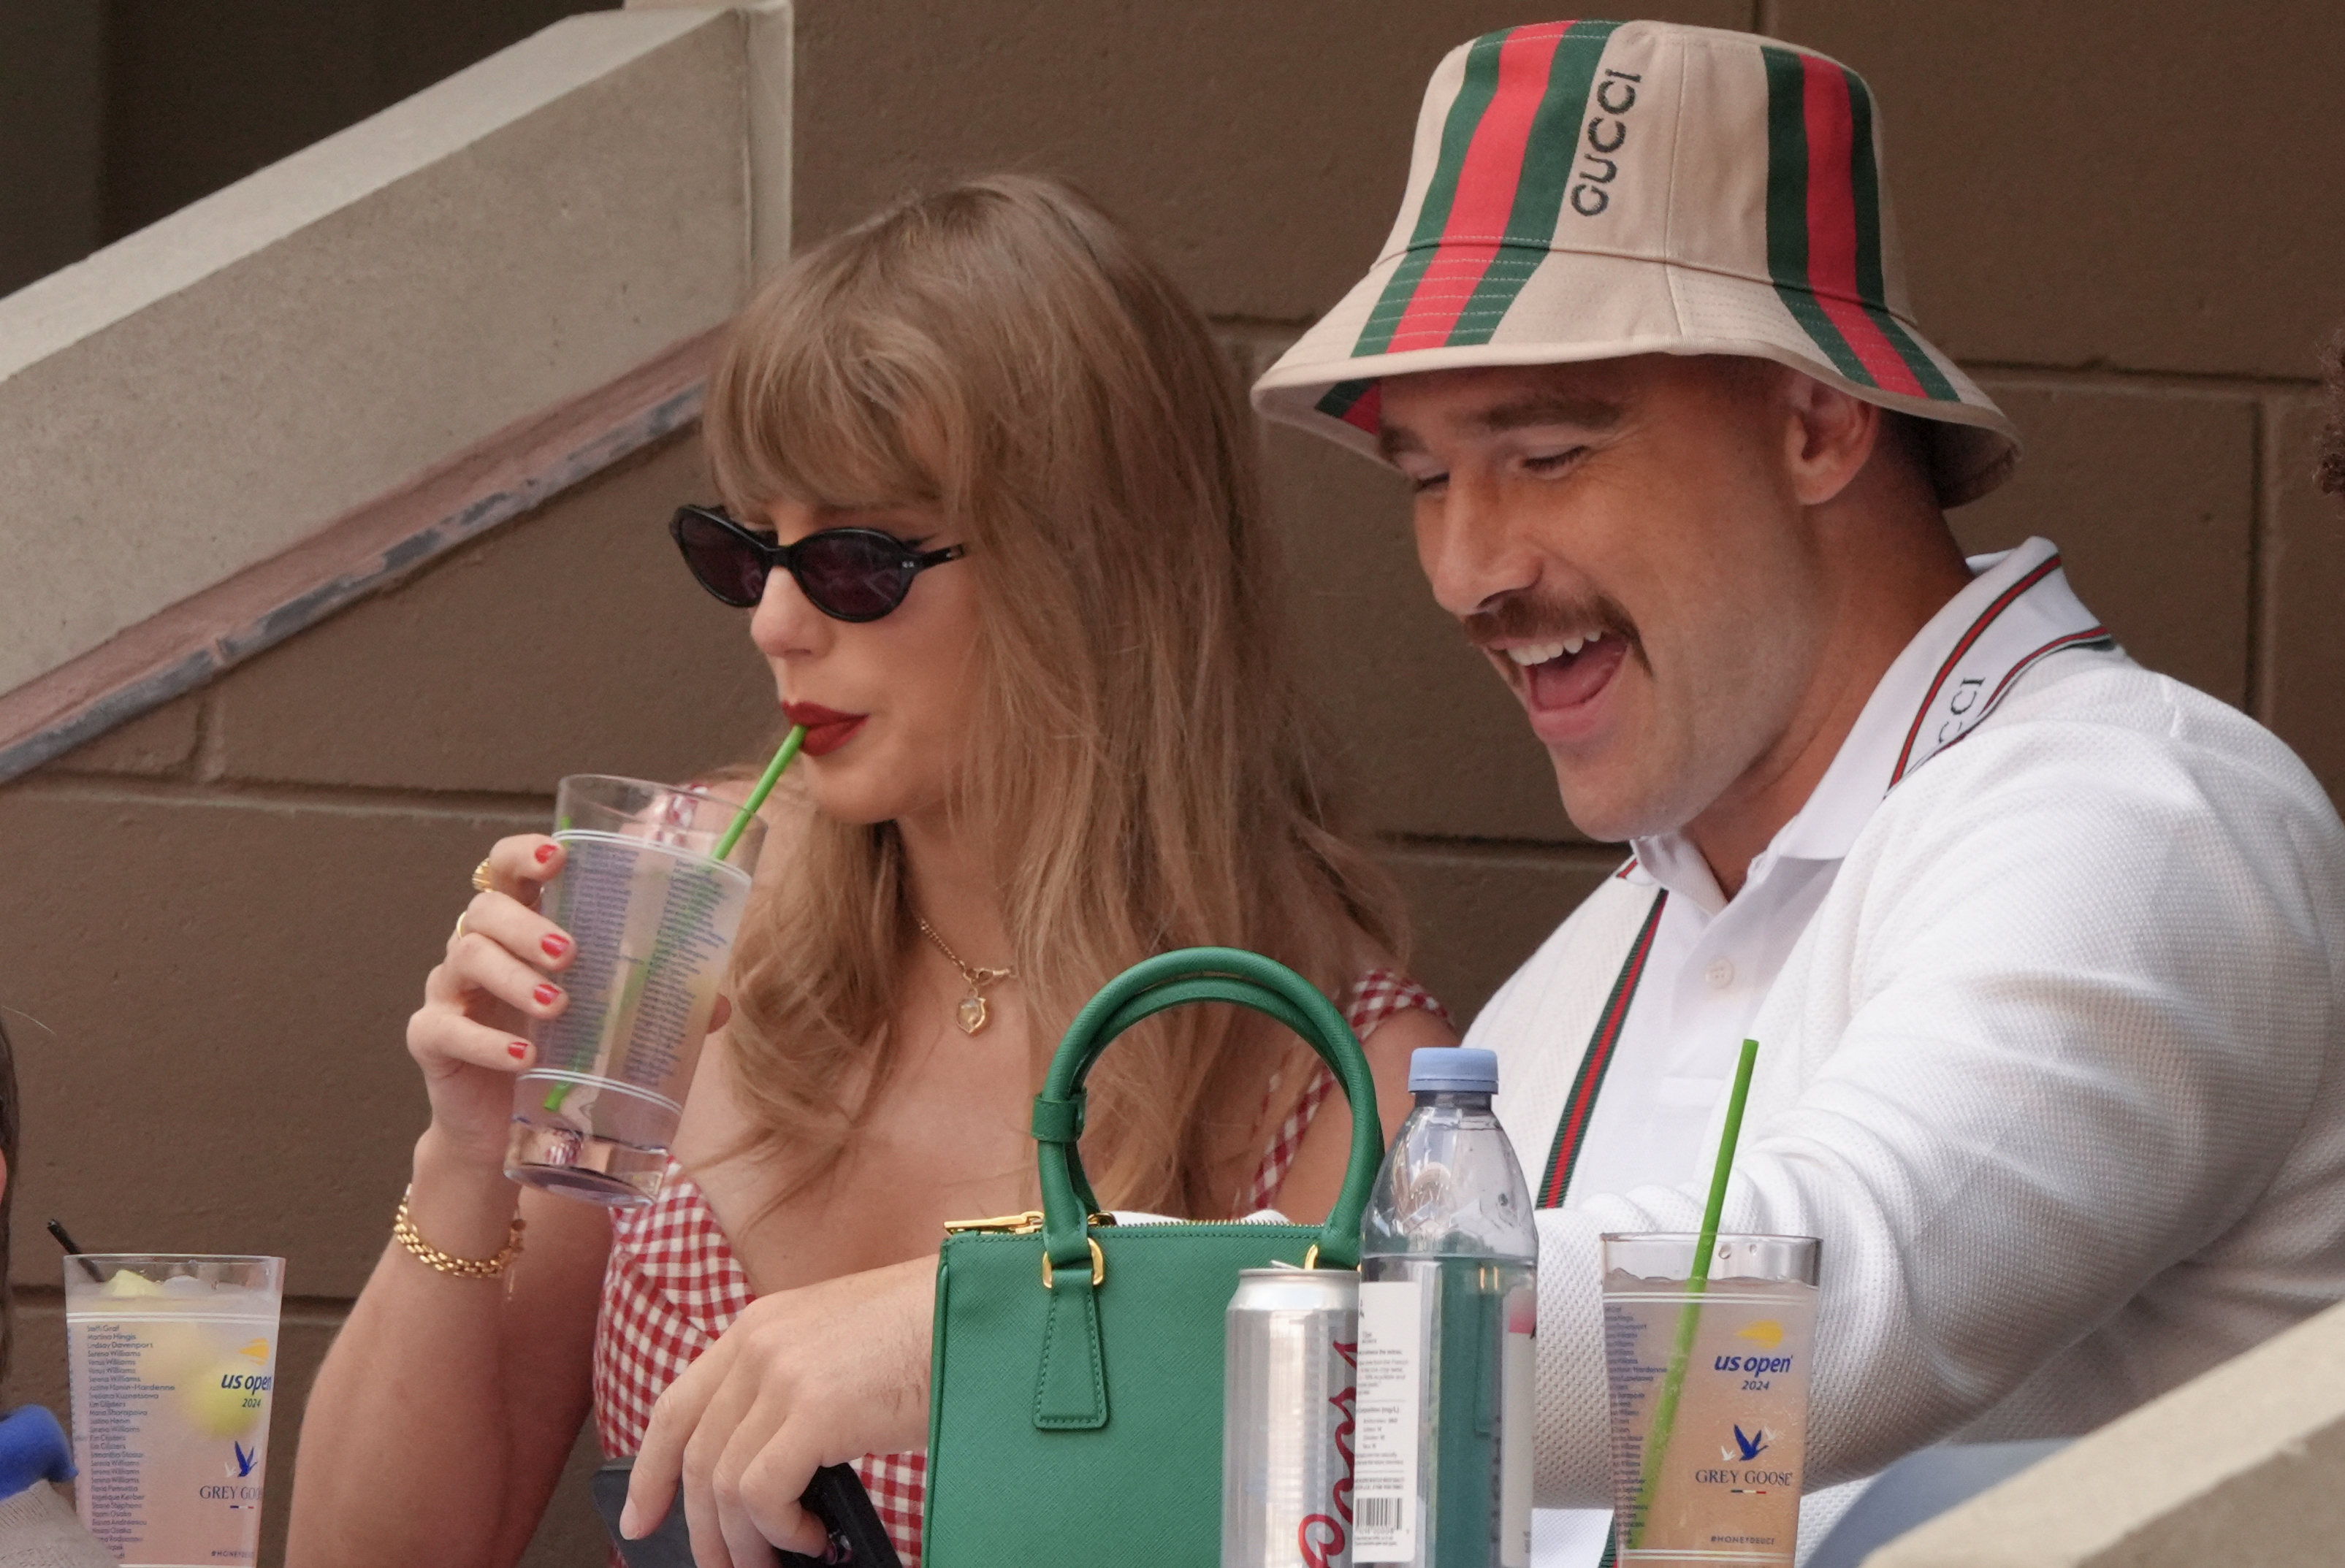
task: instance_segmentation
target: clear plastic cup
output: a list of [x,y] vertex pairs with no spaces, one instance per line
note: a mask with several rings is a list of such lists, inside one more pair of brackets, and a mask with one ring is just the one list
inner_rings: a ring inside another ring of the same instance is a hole
[[65,1260],[65,1289],[77,1507],[83,1523],[125,1565],[252,1563],[257,1556],[284,1264],[278,1258],[172,1255],[73,1255]]
[[[1709,1282],[1697,1295],[1688,1290],[1698,1236],[1659,1233],[1603,1236],[1605,1345],[1609,1394],[1618,1561],[1623,1565],[1790,1564],[1794,1561],[1817,1291],[1818,1240],[1812,1238],[1719,1234],[1714,1239]],[[1685,1371],[1665,1442],[1655,1445],[1653,1429],[1672,1360],[1683,1350]]]
[[746,902],[765,824],[754,819],[722,861],[715,851],[738,814],[738,806],[696,790],[603,775],[575,775],[560,781],[553,837],[566,848],[565,865],[544,890],[541,910],[576,941],[576,956],[561,980],[570,999],[563,1014],[531,1029],[536,1059],[517,1082],[506,1162],[508,1178],[611,1206],[645,1204],[658,1195],[684,1100]]

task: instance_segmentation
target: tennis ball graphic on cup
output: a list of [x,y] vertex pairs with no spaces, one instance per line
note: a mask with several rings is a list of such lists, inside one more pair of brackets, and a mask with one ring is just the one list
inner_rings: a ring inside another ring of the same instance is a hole
[[264,1419],[273,1380],[269,1369],[269,1348],[267,1340],[255,1340],[229,1358],[202,1363],[179,1384],[180,1403],[191,1425],[210,1435],[225,1439],[242,1438]]
[[149,1328],[150,1343],[141,1361],[143,1381],[171,1388],[170,1402],[193,1430],[222,1440],[248,1436],[266,1415],[272,1381],[269,1340],[259,1338],[236,1350],[221,1346],[215,1331],[196,1324],[159,1323]]

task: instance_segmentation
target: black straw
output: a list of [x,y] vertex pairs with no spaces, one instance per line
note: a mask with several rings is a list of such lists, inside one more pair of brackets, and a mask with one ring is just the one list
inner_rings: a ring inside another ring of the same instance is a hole
[[58,1219],[53,1217],[46,1220],[46,1229],[65,1250],[86,1272],[92,1280],[103,1283],[104,1276],[96,1264],[82,1250]]

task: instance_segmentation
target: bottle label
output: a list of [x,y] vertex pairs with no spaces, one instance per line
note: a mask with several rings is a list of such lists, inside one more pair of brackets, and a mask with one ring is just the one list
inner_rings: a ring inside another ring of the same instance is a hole
[[1535,1281],[1509,1290],[1505,1306],[1506,1324],[1502,1368],[1500,1529],[1499,1561],[1503,1568],[1528,1568],[1530,1560],[1531,1502],[1537,1413],[1535,1391],[1537,1299]]
[[1357,1563],[1407,1563],[1415,1558],[1417,1524],[1421,1402],[1425,1354],[1425,1290],[1420,1280],[1364,1282],[1359,1288],[1359,1341],[1357,1378],[1357,1423],[1355,1452],[1353,1561]]

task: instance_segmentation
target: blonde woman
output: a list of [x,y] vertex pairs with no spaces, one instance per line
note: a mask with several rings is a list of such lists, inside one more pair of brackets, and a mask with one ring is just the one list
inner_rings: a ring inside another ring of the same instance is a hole
[[[444,1255],[492,1258],[525,1218],[528,1255],[504,1279],[460,1279],[391,1244],[322,1370],[303,1427],[290,1556],[299,1564],[507,1564],[522,1553],[589,1409],[607,1454],[640,1453],[628,1525],[647,1530],[678,1489],[703,1568],[771,1563],[771,1543],[819,1552],[822,1535],[795,1501],[817,1464],[856,1461],[908,1564],[916,1563],[933,1270],[944,1221],[1037,1205],[1029,1108],[1061,1030],[1096,987],[1143,956],[1198,943],[1249,946],[1289,962],[1349,1007],[1395,1123],[1413,1047],[1455,1041],[1435,1002],[1396,972],[1401,922],[1386,880],[1331,828],[1309,731],[1280,649],[1279,597],[1233,379],[1193,309],[1109,219],[1060,186],[1005,177],[916,200],[801,257],[745,312],[713,381],[704,434],[730,516],[686,509],[676,533],[704,586],[745,608],[787,713],[811,733],[773,822],[720,1023],[700,1060],[666,1189],[652,1208],[617,1214],[513,1188],[500,1174],[513,1073],[529,1063],[523,1022],[559,1013],[569,939],[533,909],[562,852],[548,837],[504,839],[408,1031],[432,1100],[410,1190],[414,1231]],[[1271,1206],[1315,1220],[1333,1204],[1351,1130],[1347,1108],[1306,1048],[1252,1015],[1192,1007],[1144,1024],[1093,1075],[1085,1157],[1105,1202],[1213,1219]]]

